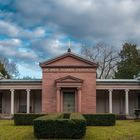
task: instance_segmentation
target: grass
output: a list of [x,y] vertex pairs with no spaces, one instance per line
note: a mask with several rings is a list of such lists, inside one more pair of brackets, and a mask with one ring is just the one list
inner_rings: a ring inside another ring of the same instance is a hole
[[34,140],[33,131],[33,130],[32,126],[15,126],[13,121],[9,120],[0,120],[0,140]]
[[[140,140],[140,122],[135,122],[132,120],[127,120],[125,121],[117,121],[116,126],[100,127],[95,126],[87,127],[87,132],[85,137],[84,140]],[[7,120],[0,120],[0,140],[35,140],[33,133],[33,129],[32,126],[14,126],[14,125],[13,121]]]
[[126,120],[122,121],[117,121],[116,126],[100,127],[87,127],[87,130],[86,139],[103,140],[140,140],[140,122],[135,122],[132,120]]

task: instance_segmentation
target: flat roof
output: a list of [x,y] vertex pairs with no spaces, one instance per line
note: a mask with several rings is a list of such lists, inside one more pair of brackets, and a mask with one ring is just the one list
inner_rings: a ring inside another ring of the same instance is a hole
[[140,80],[136,79],[96,79],[96,82],[99,83],[140,83]]
[[1,81],[0,79],[0,83],[42,83],[42,79],[31,79],[27,80],[19,79],[2,79]]
[[[99,83],[140,83],[140,80],[134,79],[96,79],[96,82]],[[31,79],[27,80],[19,79],[2,79],[1,81],[0,79],[0,83],[42,83],[42,79]]]

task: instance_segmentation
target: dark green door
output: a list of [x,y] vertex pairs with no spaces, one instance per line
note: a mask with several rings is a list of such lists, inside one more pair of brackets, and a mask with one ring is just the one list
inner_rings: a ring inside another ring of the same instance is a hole
[[73,92],[63,92],[63,102],[64,100],[63,105],[63,111],[67,113],[75,112],[75,93]]

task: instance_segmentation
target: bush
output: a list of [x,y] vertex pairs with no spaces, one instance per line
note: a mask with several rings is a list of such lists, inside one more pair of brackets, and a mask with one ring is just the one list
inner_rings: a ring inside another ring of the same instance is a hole
[[136,117],[136,119],[139,119],[140,113],[140,109],[136,109],[135,108],[134,113]]
[[126,120],[127,118],[125,114],[116,114],[115,117],[116,115],[116,120]]
[[[34,134],[36,138],[72,138],[77,139],[81,138],[85,135],[86,129],[86,122],[83,116],[79,114],[70,114],[70,117],[68,118],[69,115],[67,114],[62,114],[58,113],[60,114],[50,114],[46,116],[40,117],[34,120]],[[64,119],[67,118],[69,119]]]
[[33,125],[33,120],[41,116],[47,115],[45,114],[36,114],[32,113],[28,114],[22,113],[18,113],[13,115],[15,116],[13,117],[14,119],[14,124],[17,125]]
[[69,119],[70,117],[70,113],[64,113],[63,116],[64,119]]
[[88,127],[89,126],[111,126],[115,125],[116,119],[114,114],[84,114],[85,119],[86,119]]

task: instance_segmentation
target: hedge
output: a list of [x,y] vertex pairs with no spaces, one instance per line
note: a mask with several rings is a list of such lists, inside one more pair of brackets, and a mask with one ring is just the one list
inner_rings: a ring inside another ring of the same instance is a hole
[[68,115],[62,114],[58,113],[60,114],[50,114],[46,116],[40,117],[34,120],[34,133],[35,137],[39,139],[40,138],[65,138],[74,139],[78,139],[82,138],[85,134],[86,130],[86,121],[82,115],[76,113]]
[[73,113],[70,115],[70,119],[75,122],[75,124],[73,128],[74,134],[73,132],[73,137],[71,138],[76,138],[80,139],[80,138],[84,137],[84,136],[86,132],[86,121],[84,117],[83,116],[83,115],[77,113]]
[[13,120],[14,118],[14,124],[17,125],[33,125],[33,120],[41,116],[47,115],[45,114],[38,114],[32,113],[28,114],[22,113],[16,113],[18,114],[14,114]]
[[140,109],[136,109],[135,108],[134,113],[136,117],[136,119],[139,119],[140,113]]
[[86,120],[88,126],[111,126],[115,125],[116,119],[115,114],[84,114],[84,116]]

